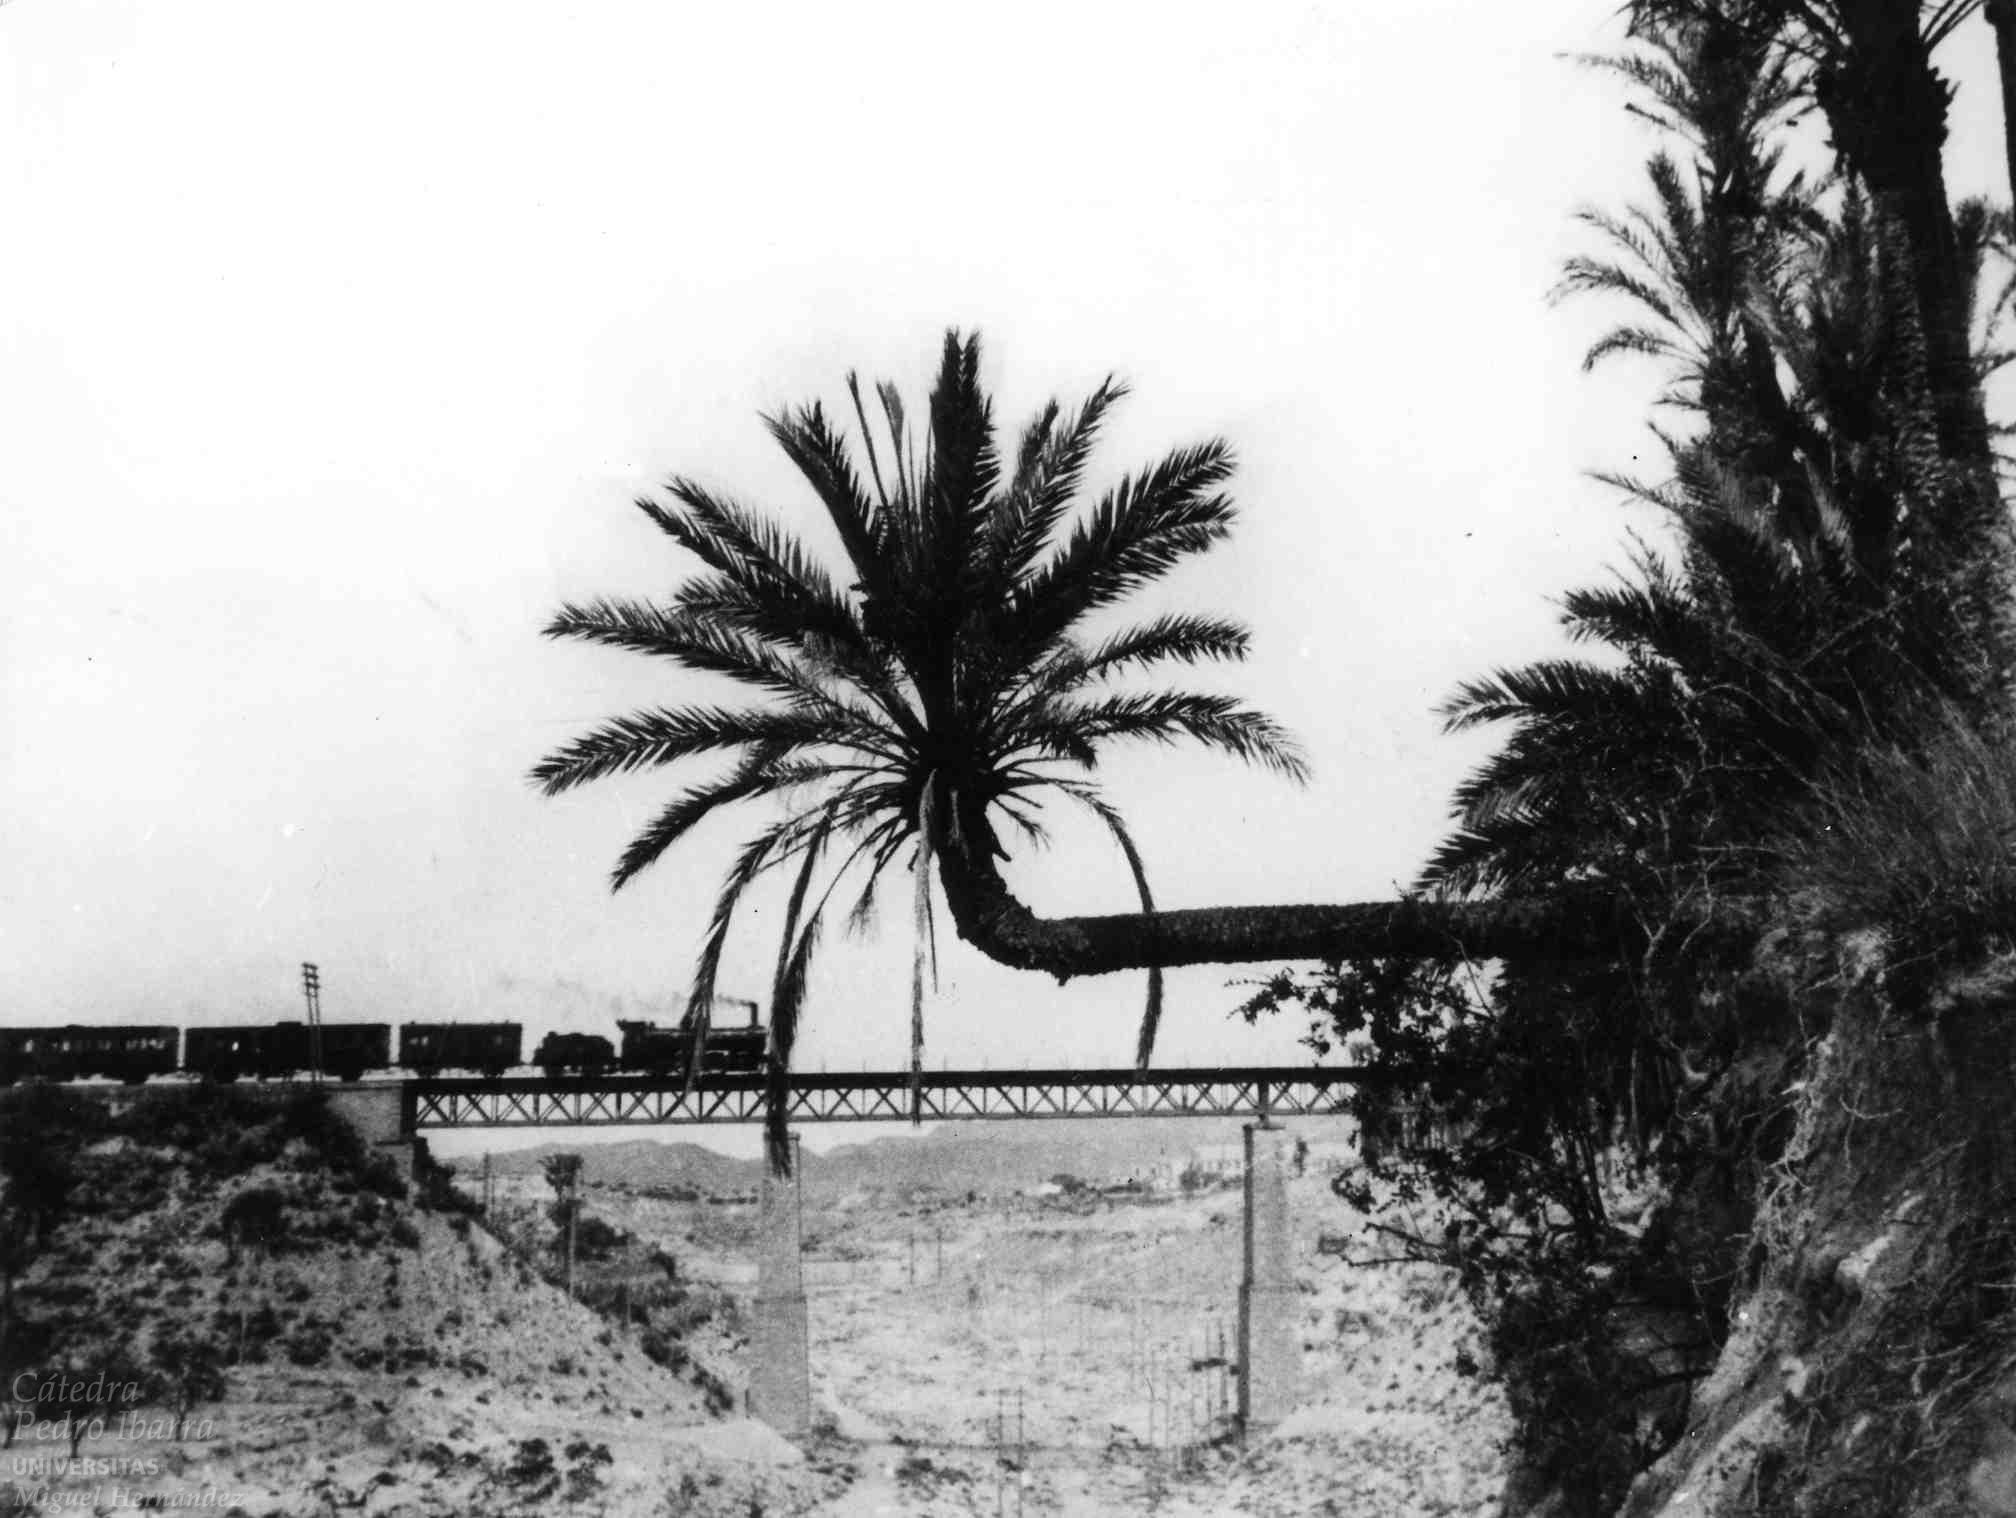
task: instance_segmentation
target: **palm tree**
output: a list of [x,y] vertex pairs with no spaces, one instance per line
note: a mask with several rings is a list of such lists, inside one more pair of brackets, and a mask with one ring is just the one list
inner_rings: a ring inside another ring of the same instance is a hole
[[1783,169],[1778,137],[1800,104],[1800,79],[1788,60],[1741,28],[1713,15],[1636,28],[1639,53],[1584,59],[1634,86],[1633,110],[1686,150],[1680,159],[1663,146],[1646,163],[1652,202],[1618,215],[1586,209],[1579,218],[1599,236],[1602,253],[1570,258],[1556,295],[1620,298],[1632,314],[1588,349],[1585,370],[1630,354],[1662,359],[1670,377],[1660,400],[1698,422],[1694,434],[1659,433],[1676,473],[1668,484],[1603,477],[1666,514],[1681,538],[1677,569],[1642,546],[1620,583],[1567,596],[1563,621],[1572,640],[1609,648],[1616,661],[1551,660],[1466,683],[1443,708],[1450,729],[1509,724],[1509,743],[1458,788],[1457,829],[1430,860],[1422,885],[1445,892],[1599,890],[1631,896],[1671,894],[1671,868],[1727,834],[1738,795],[1778,768],[1771,751],[1799,727],[1786,721],[1784,693],[1805,688],[1784,663],[1813,623],[1808,603],[1825,602],[1836,587],[1838,533],[1811,469],[1813,422],[1781,385],[1773,331],[1757,314],[1822,226],[1815,186]]
[[1883,250],[1880,292],[1895,347],[1887,373],[1902,446],[1914,455],[1908,509],[1917,520],[1920,558],[1940,577],[1956,623],[1982,672],[1970,705],[1999,705],[2016,635],[2008,608],[2012,547],[1972,341],[1975,293],[1966,228],[1946,192],[1943,158],[1953,88],[1933,63],[1936,51],[1983,2],[1979,0],[1632,0],[1633,16],[1653,25],[1707,19],[1741,29],[1761,45],[1799,61],[1841,162],[1867,192],[1873,236]]
[[[697,1069],[725,937],[742,895],[769,870],[794,867],[772,990],[771,1068],[782,1085],[817,943],[843,880],[854,894],[849,921],[866,921],[887,868],[902,861],[912,870],[918,944],[913,975],[913,1082],[921,1061],[923,984],[932,862],[1000,852],[1003,831],[1041,841],[1043,803],[1060,799],[1088,809],[1115,837],[1134,875],[1144,914],[1155,909],[1140,857],[1122,817],[1089,778],[1101,753],[1119,742],[1197,743],[1299,781],[1306,771],[1295,745],[1274,721],[1226,696],[1179,689],[1126,690],[1123,679],[1144,670],[1244,658],[1250,637],[1238,623],[1196,612],[1164,615],[1095,637],[1087,623],[1227,536],[1232,451],[1218,439],[1176,451],[1115,487],[1074,523],[1074,498],[1104,419],[1125,388],[1110,378],[1069,416],[1053,401],[1022,431],[1011,466],[998,455],[990,401],[979,386],[980,342],[948,333],[920,447],[894,387],[877,387],[888,456],[879,449],[857,381],[848,382],[868,464],[865,483],[819,404],[767,418],[768,429],[820,498],[848,557],[837,577],[785,529],[687,477],[668,482],[669,507],[645,498],[639,509],[704,568],[662,604],[612,599],[562,606],[545,633],[648,653],[749,686],[767,699],[751,706],[688,705],[637,712],[597,727],[539,763],[532,776],[551,795],[614,773],[736,752],[732,766],[680,794],[629,843],[612,876],[619,889],[715,810],[761,797],[787,797],[785,812],[744,847],[723,884],[696,969],[688,1009]],[[1152,964],[1137,1056],[1150,1058],[1160,1006],[1160,968]],[[781,1139],[783,1102],[772,1099],[773,1136]]]

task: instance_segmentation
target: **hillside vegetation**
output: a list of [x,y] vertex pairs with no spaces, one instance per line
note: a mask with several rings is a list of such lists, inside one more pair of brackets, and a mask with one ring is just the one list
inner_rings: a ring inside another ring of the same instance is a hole
[[203,1087],[148,1088],[135,1096],[31,1086],[0,1100],[9,1273],[0,1383],[14,1396],[0,1497],[17,1511],[83,1510],[124,1504],[290,1515],[345,1510],[445,1515],[621,1509],[746,1515],[804,1510],[823,1485],[795,1451],[757,1425],[723,1418],[727,1398],[701,1363],[672,1353],[662,1326],[653,1361],[643,1335],[567,1298],[472,1219],[443,1185],[412,1189],[389,1159],[368,1153],[312,1092],[279,1095]]

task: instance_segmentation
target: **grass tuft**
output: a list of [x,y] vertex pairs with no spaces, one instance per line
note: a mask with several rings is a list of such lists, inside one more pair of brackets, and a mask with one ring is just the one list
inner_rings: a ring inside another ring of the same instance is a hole
[[1963,963],[2016,946],[2016,751],[1949,713],[1927,741],[1911,746],[1879,745],[1864,751],[1854,763],[1821,776],[1797,832],[1780,843],[1781,883],[1788,899],[1806,904],[1825,926],[1839,930],[1880,929],[1887,935],[1892,974],[1920,966]]

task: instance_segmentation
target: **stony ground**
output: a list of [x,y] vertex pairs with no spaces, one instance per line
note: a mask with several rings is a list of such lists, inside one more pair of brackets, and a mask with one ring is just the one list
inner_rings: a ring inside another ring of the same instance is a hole
[[[74,1452],[52,1409],[17,1410],[16,1436],[0,1457],[0,1512],[128,1513],[150,1509],[264,1515],[592,1513],[730,1515],[815,1511],[842,1483],[761,1425],[713,1411],[697,1373],[677,1374],[646,1359],[636,1341],[519,1266],[483,1229],[403,1203],[331,1190],[319,1177],[276,1165],[216,1181],[167,1168],[162,1203],[76,1218],[21,1285],[29,1298],[70,1297],[103,1343],[146,1341],[168,1324],[210,1325],[227,1353],[223,1393],[194,1407],[178,1439],[169,1410],[157,1400],[110,1409]],[[213,1225],[229,1196],[262,1184],[286,1190],[288,1239],[270,1249],[229,1250]]]
[[[1152,1200],[894,1198],[871,1193],[805,1199],[808,1310],[818,1435],[808,1452],[816,1466],[848,1476],[844,1492],[820,1495],[811,1511],[841,1515],[1007,1514],[1344,1515],[1486,1514],[1495,1510],[1505,1413],[1496,1392],[1457,1370],[1460,1353],[1476,1354],[1469,1313],[1435,1273],[1416,1266],[1357,1268],[1317,1248],[1326,1233],[1360,1257],[1375,1253],[1319,1176],[1292,1183],[1304,1351],[1298,1410],[1280,1426],[1241,1448],[1233,1435],[1234,1388],[1225,1359],[1235,1351],[1241,1203],[1236,1189]],[[659,1232],[693,1272],[744,1291],[753,1288],[747,1209],[609,1200],[629,1228]]]
[[[199,1183],[164,1160],[158,1176],[128,1188],[117,1208],[70,1222],[27,1286],[73,1297],[93,1322],[150,1339],[164,1322],[208,1323],[233,1346],[223,1394],[200,1405],[178,1441],[157,1406],[86,1436],[72,1466],[66,1441],[30,1426],[0,1458],[0,1510],[115,1513],[157,1508],[267,1515],[580,1513],[624,1518],[1007,1514],[1316,1515],[1488,1514],[1494,1506],[1504,1414],[1494,1391],[1456,1369],[1474,1330],[1444,1281],[1416,1267],[1355,1268],[1317,1242],[1373,1253],[1319,1175],[1291,1188],[1304,1359],[1295,1413],[1241,1448],[1232,1429],[1241,1200],[1236,1189],[1149,1198],[943,1197],[912,1191],[805,1197],[806,1266],[817,1433],[801,1451],[736,1412],[746,1382],[755,1208],[746,1202],[686,1203],[591,1188],[590,1211],[673,1255],[695,1301],[718,1304],[679,1326],[679,1371],[651,1362],[636,1328],[589,1311],[527,1269],[479,1225],[329,1185],[297,1167],[271,1166]],[[231,1195],[267,1183],[289,1193],[289,1240],[269,1250],[229,1250],[215,1222]],[[546,1197],[530,1179],[505,1188],[504,1205],[529,1216]],[[104,1156],[137,1175],[134,1154]]]

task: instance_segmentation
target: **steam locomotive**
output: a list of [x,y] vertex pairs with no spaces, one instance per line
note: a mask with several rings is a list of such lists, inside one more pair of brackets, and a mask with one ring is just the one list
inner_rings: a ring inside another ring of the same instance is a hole
[[[609,1068],[665,1075],[685,1071],[691,1052],[691,1032],[682,1026],[662,1027],[651,1022],[619,1020],[620,1048],[598,1034],[549,1033],[535,1052],[533,1061],[550,1076],[577,1073],[592,1075]],[[768,1030],[760,1023],[757,1003],[739,998],[717,998],[718,1007],[746,1009],[746,1023],[741,1026],[710,1026],[701,1056],[704,1074],[756,1073],[764,1069]]]
[[[0,1086],[33,1077],[57,1082],[102,1077],[137,1085],[154,1076],[184,1074],[206,1080],[283,1079],[316,1069],[316,1031],[299,1021],[259,1025],[190,1027],[185,1036],[168,1025],[0,1028]],[[425,1077],[456,1069],[495,1078],[521,1064],[522,1026],[516,1023],[410,1023],[398,1027],[397,1059],[393,1058],[393,1029],[387,1024],[330,1023],[319,1028],[320,1069],[341,1081],[355,1081],[370,1071],[404,1070]],[[684,1071],[691,1044],[690,1030],[638,1021],[619,1021],[620,1046],[597,1034],[548,1033],[532,1061],[550,1077],[600,1074],[612,1070],[666,1075]],[[721,997],[716,1006],[746,1010],[746,1025],[709,1029],[702,1069],[709,1074],[761,1073],[766,1060],[767,1034],[755,1002]]]

